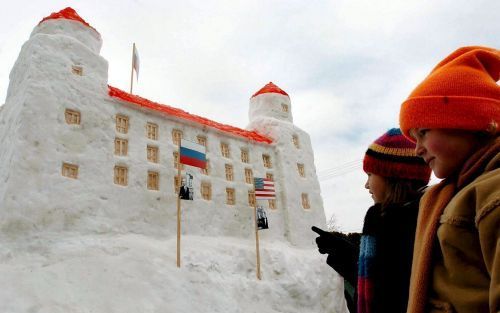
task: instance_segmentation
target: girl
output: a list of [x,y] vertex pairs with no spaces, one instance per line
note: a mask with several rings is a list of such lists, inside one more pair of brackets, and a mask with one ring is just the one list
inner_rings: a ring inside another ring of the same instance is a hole
[[[367,210],[360,242],[355,240],[356,236],[352,234],[348,236],[337,232],[325,232],[315,227],[312,229],[320,235],[316,240],[320,253],[328,253],[327,263],[344,277],[346,299],[351,313],[356,312],[356,297],[357,299],[357,312],[405,312],[408,298],[408,289],[415,229],[421,190],[429,182],[431,169],[414,153],[415,145],[403,136],[399,129],[391,129],[369,146],[364,158],[363,168],[369,177],[365,185],[371,195],[375,204]],[[357,285],[357,297],[353,291]]]
[[400,125],[404,134],[416,141],[416,153],[428,163],[437,177],[444,179],[425,193],[420,206],[415,243],[408,309],[409,313],[438,312],[500,312],[500,143],[498,135],[498,126],[500,122],[500,87],[497,83],[500,72],[500,51],[483,47],[464,47],[456,51],[439,63],[402,105],[400,113]]

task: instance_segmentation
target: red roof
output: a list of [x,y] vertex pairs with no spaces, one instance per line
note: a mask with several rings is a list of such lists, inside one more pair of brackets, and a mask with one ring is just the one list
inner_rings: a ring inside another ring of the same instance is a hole
[[200,116],[194,115],[180,109],[165,105],[160,104],[138,96],[130,94],[119,89],[108,85],[109,89],[109,95],[112,97],[146,108],[167,114],[168,115],[193,122],[229,133],[236,136],[243,137],[250,140],[269,144],[273,142],[271,139],[254,131],[250,131],[219,123]]
[[79,16],[75,10],[70,7],[68,7],[58,12],[54,12],[50,15],[42,19],[39,23],[40,24],[45,21],[47,20],[54,19],[67,19],[76,21],[81,23],[88,27],[92,28],[92,29],[98,33],[96,29],[94,28]]
[[270,82],[267,84],[253,95],[252,98],[258,95],[266,93],[278,93],[286,96],[290,96],[287,93],[271,82]]

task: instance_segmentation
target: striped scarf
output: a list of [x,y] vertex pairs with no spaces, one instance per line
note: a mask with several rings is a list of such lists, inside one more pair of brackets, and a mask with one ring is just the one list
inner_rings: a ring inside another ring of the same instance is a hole
[[366,215],[363,228],[363,232],[361,237],[359,258],[358,263],[358,274],[357,289],[358,293],[357,306],[357,313],[370,313],[374,311],[373,305],[374,293],[374,277],[377,269],[375,265],[377,252],[377,243],[375,230],[377,225],[379,225],[381,212],[381,204],[376,204],[369,209]]
[[374,274],[373,266],[376,254],[376,240],[375,236],[369,235],[364,235],[361,237],[360,252],[358,266],[358,304],[357,302],[358,313],[368,313],[372,312],[372,306],[374,294],[374,289],[373,272]]

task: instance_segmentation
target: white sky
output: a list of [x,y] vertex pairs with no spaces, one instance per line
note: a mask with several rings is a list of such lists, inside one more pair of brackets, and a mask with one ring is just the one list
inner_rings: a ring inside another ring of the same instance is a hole
[[320,180],[327,219],[334,213],[339,229],[346,231],[359,231],[371,198],[364,188],[365,176],[361,168],[361,160],[368,144],[388,129],[398,125],[398,113],[400,104],[412,90],[440,60],[457,48],[466,45],[484,45],[500,48],[500,0],[417,0],[395,1],[384,0],[298,1],[169,1],[129,1],[36,1],[19,0],[3,3],[0,15],[0,104],[4,103],[9,81],[8,76],[23,44],[39,20],[70,5],[100,33],[103,39],[101,54],[109,63],[109,85],[128,91],[130,82],[131,46],[134,41],[139,51],[141,62],[139,83],[134,85],[134,93],[154,101],[174,106],[217,121],[244,128],[248,122],[248,101],[252,94],[271,80],[290,95],[295,124],[310,134],[315,152],[315,163]]

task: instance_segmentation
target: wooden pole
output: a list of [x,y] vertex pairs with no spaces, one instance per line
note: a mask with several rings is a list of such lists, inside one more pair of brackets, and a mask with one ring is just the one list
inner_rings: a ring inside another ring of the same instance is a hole
[[[181,207],[180,190],[178,189],[177,192],[177,267],[180,267],[180,249],[181,229]],[[178,173],[177,175],[179,183],[181,183],[181,174],[180,153],[180,143],[179,141],[178,152],[178,158],[177,163]]]
[[132,94],[133,88],[133,79],[134,63],[134,57],[135,43],[133,43],[132,56],[132,64],[131,71],[130,88],[130,94]]
[[256,244],[256,275],[258,280],[261,280],[260,263],[259,241],[258,230],[257,219],[257,215],[256,211],[257,209],[257,204],[255,204],[254,207],[254,217]]

